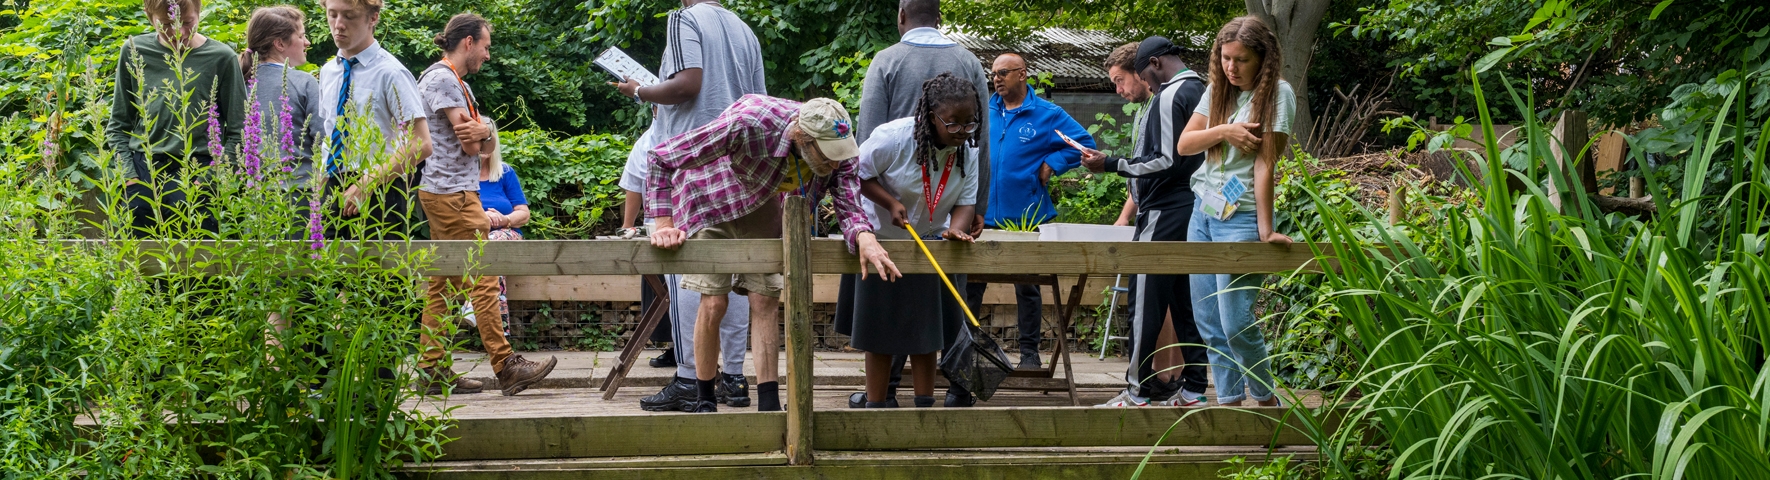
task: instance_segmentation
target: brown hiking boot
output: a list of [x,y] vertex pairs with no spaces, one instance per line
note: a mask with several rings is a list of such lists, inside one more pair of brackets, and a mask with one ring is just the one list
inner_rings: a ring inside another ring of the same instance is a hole
[[557,357],[550,357],[544,362],[539,363],[526,360],[520,355],[512,355],[505,360],[502,370],[496,376],[501,387],[501,393],[505,396],[513,396],[546,377],[553,370],[557,363]]
[[439,366],[434,366],[419,370],[419,381],[425,390],[425,395],[442,395],[447,387],[452,394],[465,394],[480,393],[483,388],[483,382],[466,378],[446,368]]

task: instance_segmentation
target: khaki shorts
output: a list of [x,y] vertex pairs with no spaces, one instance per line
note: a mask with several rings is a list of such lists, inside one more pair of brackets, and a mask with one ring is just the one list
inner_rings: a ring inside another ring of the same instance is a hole
[[[767,274],[683,274],[681,288],[706,295],[723,296],[734,291],[759,294],[779,298],[784,288],[784,276],[779,273]],[[780,203],[772,198],[752,213],[736,220],[704,228],[690,236],[690,240],[717,239],[759,239],[780,237]]]

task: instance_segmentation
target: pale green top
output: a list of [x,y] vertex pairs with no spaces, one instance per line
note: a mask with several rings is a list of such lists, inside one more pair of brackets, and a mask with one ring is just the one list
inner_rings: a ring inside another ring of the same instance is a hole
[[[1192,190],[1202,198],[1211,193],[1219,191],[1227,184],[1232,176],[1240,178],[1247,190],[1237,199],[1228,199],[1239,203],[1236,211],[1252,211],[1256,209],[1253,170],[1258,154],[1245,152],[1228,144],[1224,143],[1227,151],[1226,159],[1220,163],[1210,158],[1195,171],[1191,179]],[[1296,106],[1295,94],[1288,82],[1280,80],[1276,94],[1277,102],[1274,121],[1261,125],[1266,131],[1284,133],[1293,138],[1292,123]],[[1246,122],[1251,115],[1252,91],[1244,91],[1237,97],[1238,106],[1229,123]],[[1194,111],[1196,115],[1210,116],[1210,95],[1208,91],[1200,100]]]

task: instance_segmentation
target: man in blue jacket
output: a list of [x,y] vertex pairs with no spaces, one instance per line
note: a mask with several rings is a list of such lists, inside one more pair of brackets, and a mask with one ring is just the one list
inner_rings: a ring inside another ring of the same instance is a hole
[[[1083,127],[1058,106],[1031,94],[1026,63],[1022,56],[1007,52],[994,59],[990,74],[995,90],[989,101],[989,132],[990,181],[985,224],[998,229],[1008,224],[1033,225],[1045,223],[1056,216],[1056,207],[1047,188],[1050,179],[1080,165],[1082,152],[1063,140],[1056,132],[1060,131],[1087,148],[1095,148],[1095,142]],[[1020,354],[1019,369],[1041,369],[1038,354],[1041,336],[1042,302],[1038,285],[1016,285]],[[979,304],[984,290],[983,284],[969,284],[968,303]]]

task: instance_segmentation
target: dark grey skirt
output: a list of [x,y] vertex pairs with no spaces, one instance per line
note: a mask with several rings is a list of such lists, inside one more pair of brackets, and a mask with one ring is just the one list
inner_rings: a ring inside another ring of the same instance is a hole
[[916,355],[940,351],[957,338],[958,332],[966,320],[960,306],[936,274],[905,275],[894,282],[887,282],[874,275],[863,281],[856,275],[844,275],[840,286],[835,323],[837,333],[851,336],[851,346],[866,352],[891,355]]

